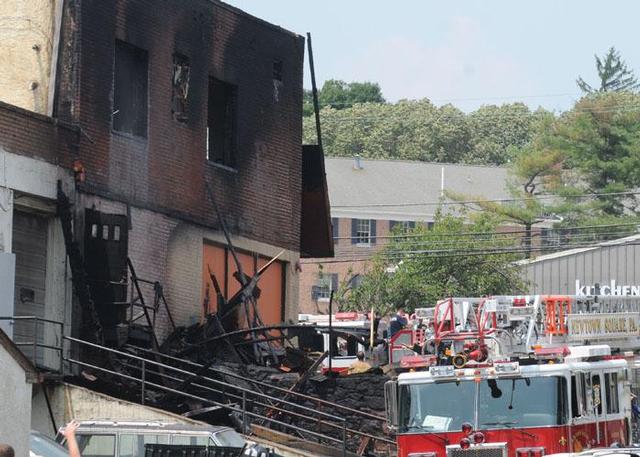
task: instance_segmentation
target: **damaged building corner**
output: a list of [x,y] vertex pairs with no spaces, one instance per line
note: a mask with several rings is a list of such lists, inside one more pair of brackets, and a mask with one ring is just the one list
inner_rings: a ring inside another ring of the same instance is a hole
[[[42,392],[55,391],[60,379],[131,402],[159,407],[192,418],[231,425],[244,432],[265,427],[310,439],[318,419],[329,424],[321,439],[325,446],[343,439],[330,414],[342,406],[310,395],[315,371],[327,354],[310,355],[302,343],[315,330],[297,328],[298,270],[300,256],[328,255],[332,247],[322,150],[302,146],[302,77],[304,38],[217,2],[186,0],[158,19],[141,0],[90,3],[84,0],[59,0],[56,11],[63,11],[55,33],[56,51],[48,54],[59,73],[41,83],[55,88],[52,110],[0,104],[0,154],[11,178],[0,183],[0,289],[0,325],[45,376]],[[348,445],[356,450],[364,438],[358,429],[350,433]],[[35,415],[55,421],[56,411],[41,405]],[[249,49],[230,45],[248,35],[257,37]],[[10,86],[0,86],[0,100],[12,101]],[[200,17],[198,34],[192,33],[193,17]],[[52,424],[37,420],[37,427],[50,428]],[[368,413],[379,422],[379,411]]]

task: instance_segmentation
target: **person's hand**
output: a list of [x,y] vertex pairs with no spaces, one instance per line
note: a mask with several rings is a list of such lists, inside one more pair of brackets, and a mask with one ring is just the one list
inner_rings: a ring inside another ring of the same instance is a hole
[[68,423],[62,432],[63,435],[68,439],[73,436],[75,436],[75,432],[81,424],[76,420],[72,420],[72,421]]

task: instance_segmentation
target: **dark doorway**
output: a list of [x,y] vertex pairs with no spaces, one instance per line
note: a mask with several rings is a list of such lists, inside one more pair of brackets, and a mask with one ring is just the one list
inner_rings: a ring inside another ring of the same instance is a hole
[[117,326],[126,320],[128,235],[128,224],[126,215],[105,214],[91,209],[85,209],[85,233],[84,240],[85,256],[85,267],[92,296],[100,322],[103,326],[105,340],[110,343],[118,343]]

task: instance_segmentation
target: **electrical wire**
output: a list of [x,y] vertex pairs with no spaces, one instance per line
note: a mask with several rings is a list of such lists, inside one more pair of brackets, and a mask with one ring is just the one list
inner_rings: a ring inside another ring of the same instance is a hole
[[[508,100],[516,100],[511,103],[517,103],[518,99],[554,98],[559,97],[576,97],[580,95],[576,93],[559,93],[557,94],[523,95],[503,96],[476,97],[464,98],[436,99],[427,98],[427,100],[433,103],[447,103],[473,101]],[[341,106],[342,107],[351,107],[355,105],[365,104],[368,105],[393,105],[396,103],[388,102],[353,102],[325,101],[319,104],[320,108],[327,107]],[[311,105],[311,100],[307,102]]]
[[[422,247],[430,247],[454,249],[489,248],[504,246],[526,246],[527,244],[544,243],[546,246],[559,244],[562,237],[551,236],[546,237],[527,237],[508,239],[504,239],[474,240],[465,242],[461,247],[461,240],[443,241],[445,240],[411,242],[409,248],[414,249]],[[597,233],[591,233],[571,236],[568,240],[565,240],[566,246],[572,245],[581,242],[603,242],[638,234],[634,231],[632,232],[610,232],[605,234]],[[339,251],[339,255],[357,255],[361,253],[363,248],[344,248]],[[394,252],[401,250],[402,246],[398,246]],[[393,248],[393,245],[386,245],[387,249],[389,247]]]
[[331,207],[336,209],[349,208],[364,208],[387,207],[404,207],[427,206],[444,206],[474,204],[479,204],[487,202],[492,203],[505,203],[525,201],[553,199],[566,199],[614,196],[635,195],[640,195],[640,191],[626,191],[622,192],[588,193],[562,196],[551,194],[536,195],[529,197],[490,199],[475,200],[453,201],[438,201],[424,202],[402,203],[378,203],[364,204],[342,205],[332,205]]
[[[587,243],[578,245],[561,245],[550,247],[532,247],[504,250],[490,250],[467,252],[453,252],[441,253],[437,255],[427,255],[431,251],[405,251],[400,255],[387,256],[382,253],[369,254],[361,257],[340,259],[330,258],[319,261],[314,263],[328,264],[333,263],[344,263],[363,262],[377,258],[393,261],[428,257],[431,258],[446,258],[472,256],[507,255],[515,256],[517,254],[522,254],[538,252],[544,252],[553,253],[559,251],[571,249],[585,249],[603,247],[601,243]],[[640,245],[640,241],[625,242],[623,246],[633,246]],[[535,258],[530,260],[536,260]]]
[[[527,230],[521,229],[523,230],[501,231],[495,231],[475,232],[473,231],[438,233],[437,237],[465,236],[492,235],[510,235],[520,233],[528,234]],[[595,230],[603,228],[624,227],[638,227],[640,223],[631,222],[627,223],[607,224],[595,225],[573,226],[561,227],[553,230],[572,231],[591,229]],[[433,232],[429,232],[417,234],[409,232],[410,233],[405,234],[373,236],[372,238],[381,239],[409,238],[424,237],[429,235],[434,236]],[[342,237],[333,237],[334,240],[350,239],[357,238],[354,236],[346,236]]]
[[[440,112],[424,114],[435,114],[435,116],[422,118],[408,117],[406,113],[389,113],[383,116],[351,116],[344,110],[336,110],[336,114],[342,116],[338,117],[321,116],[321,122],[350,122],[359,121],[398,120],[402,122],[424,120],[431,122],[440,120],[466,118],[468,115],[462,111],[454,113],[444,113]],[[576,108],[563,112],[556,112],[548,111],[548,113],[558,116],[564,114],[599,114],[635,112],[640,111],[640,103],[632,103],[630,104],[624,104],[612,105],[607,108],[598,108],[594,109]],[[533,119],[537,116],[536,112],[522,113],[486,113],[474,114],[473,119],[492,118],[498,118],[502,119],[509,118],[516,119],[520,118]]]

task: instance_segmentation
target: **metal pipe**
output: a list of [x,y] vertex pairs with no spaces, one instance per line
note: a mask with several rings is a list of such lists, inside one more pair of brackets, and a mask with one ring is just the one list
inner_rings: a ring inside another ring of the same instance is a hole
[[329,358],[328,362],[329,370],[328,372],[329,376],[333,376],[332,365],[333,352],[334,347],[332,327],[333,307],[333,299],[334,293],[333,288],[330,293],[329,308],[329,324],[328,328],[329,334]]
[[246,435],[246,392],[243,391],[242,396],[242,427],[243,435]]
[[311,35],[308,31],[307,36],[307,41],[309,57],[310,72],[311,76],[312,88],[312,93],[314,109],[315,120],[317,137],[317,143],[322,151],[322,140],[320,120],[320,112],[318,97],[318,93],[316,83],[314,62]]
[[144,405],[145,403],[145,388],[146,368],[146,362],[142,360],[141,369],[141,404]]
[[33,349],[33,353],[32,358],[33,356],[32,362],[34,366],[37,366],[37,350],[38,330],[38,320],[34,318],[34,328]]

